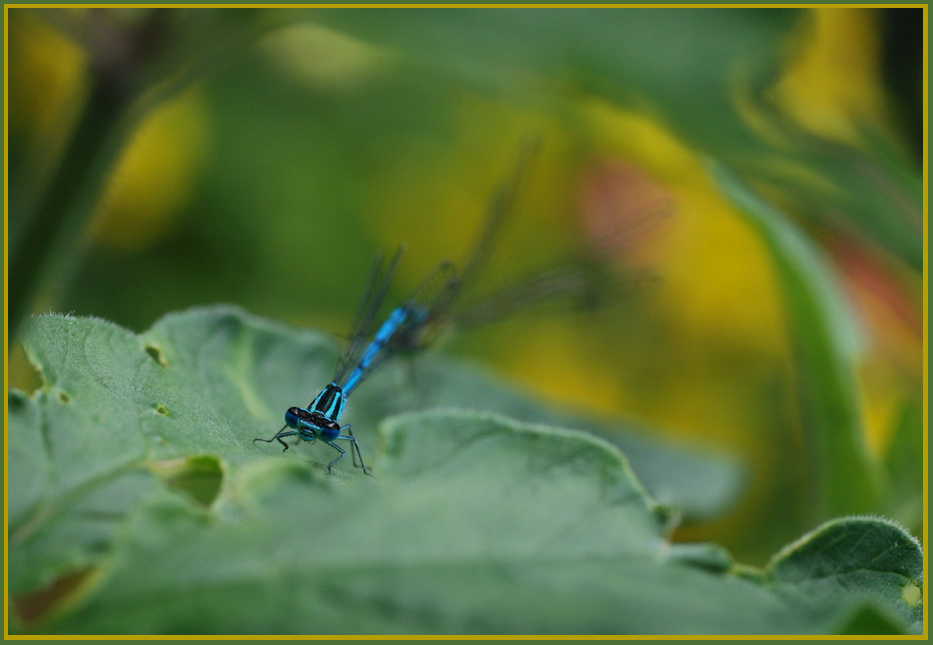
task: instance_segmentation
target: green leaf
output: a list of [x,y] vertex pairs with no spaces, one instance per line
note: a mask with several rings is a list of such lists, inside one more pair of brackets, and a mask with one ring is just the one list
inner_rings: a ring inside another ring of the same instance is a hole
[[839,635],[894,635],[903,633],[901,623],[897,618],[873,606],[865,606],[859,608],[843,623],[838,631]]
[[37,506],[41,498],[48,475],[48,463],[42,434],[40,430],[38,406],[34,400],[16,391],[11,391],[8,397],[8,414],[10,419],[9,454],[8,462],[10,482],[17,494],[9,497],[8,518],[10,525],[16,525],[22,522],[29,511]]
[[[686,442],[674,444],[657,437],[660,433],[626,419],[599,418],[581,411],[558,408],[518,389],[481,368],[460,360],[431,355],[418,360],[407,375],[414,383],[419,405],[493,411],[517,420],[585,430],[609,442],[626,454],[648,491],[658,503],[673,506],[688,520],[720,515],[732,507],[744,487],[747,473],[737,459],[722,451],[717,451],[704,444]],[[393,399],[369,391],[361,394],[367,408],[379,411],[380,418],[397,411]]]
[[[349,487],[296,460],[262,459],[235,470],[210,514],[179,498],[164,497],[140,509],[129,523],[99,591],[51,626],[53,632],[70,633],[772,633],[823,631],[850,622],[858,607],[839,598],[835,589],[808,589],[809,579],[790,578],[775,566],[775,587],[724,574],[715,575],[665,555],[666,545],[649,503],[621,457],[601,442],[576,433],[518,426],[495,416],[436,412],[398,416],[386,425],[382,475],[376,480],[357,478]],[[872,595],[870,583],[858,600]]]
[[[278,455],[278,448],[253,443],[254,438],[271,436],[281,425],[281,412],[297,402],[304,405],[329,378],[337,356],[333,341],[322,333],[293,331],[228,308],[211,308],[168,315],[147,332],[138,336],[103,320],[44,315],[31,320],[24,340],[28,355],[41,374],[44,386],[33,398],[15,392],[10,395],[11,504],[11,590],[24,593],[52,584],[57,578],[100,562],[106,555],[126,512],[160,489],[158,481],[208,506],[221,486],[226,460]],[[382,417],[422,405],[465,406],[480,401],[491,409],[542,422],[549,418],[548,408],[470,368],[450,363],[429,361],[422,373],[419,363],[413,372],[418,380],[430,384],[423,395],[407,391],[405,366],[388,366],[355,395],[348,414],[368,456],[376,445],[374,431]],[[703,477],[724,463],[636,439],[642,461],[669,503],[677,503],[676,486],[664,484],[665,463],[697,475],[692,499],[721,509],[735,493],[713,483],[707,502],[703,497]],[[327,446],[303,446],[284,456],[293,459],[312,459],[322,467],[332,458]],[[552,416],[553,421],[571,422],[571,417]]]
[[810,597],[863,598],[883,598],[885,607],[894,610],[917,633],[922,627],[923,558],[920,543],[895,522],[871,517],[851,517],[828,522],[778,553],[768,566],[770,581],[779,588],[791,588],[794,594],[803,593]]
[[865,432],[858,404],[853,362],[858,350],[859,340],[852,316],[843,300],[831,270],[819,251],[789,218],[778,212],[721,166],[716,165],[713,170],[720,185],[762,237],[773,258],[784,295],[795,352],[798,394],[802,405],[802,420],[812,446],[813,460],[811,478],[821,517],[872,510],[877,500],[879,485],[876,465],[871,462],[865,444]]
[[[10,583],[19,622],[28,633],[114,634],[175,633],[679,633],[823,633],[853,626],[852,617],[865,606],[896,617],[893,626],[913,624],[913,613],[898,614],[897,599],[869,578],[850,601],[774,567],[769,577],[733,573],[728,554],[713,545],[671,547],[665,536],[670,516],[649,497],[624,456],[605,441],[583,432],[520,423],[489,412],[442,410],[396,415],[381,424],[378,456],[369,401],[354,398],[354,422],[377,477],[367,477],[349,468],[326,475],[327,446],[298,445],[286,454],[251,439],[276,431],[281,408],[308,397],[307,385],[327,380],[334,360],[334,345],[321,334],[290,330],[226,307],[171,314],[140,336],[98,320],[45,315],[31,321],[25,342],[45,385],[32,397],[11,393],[10,444],[16,455],[37,453],[10,468],[10,509],[18,509],[10,529]],[[392,388],[394,375],[391,369],[366,384],[373,400]],[[914,553],[908,545],[894,556],[911,572]]]
[[693,544],[676,544],[671,546],[670,557],[681,562],[713,572],[719,573],[728,571],[733,565],[732,557],[723,547],[712,543],[697,543]]

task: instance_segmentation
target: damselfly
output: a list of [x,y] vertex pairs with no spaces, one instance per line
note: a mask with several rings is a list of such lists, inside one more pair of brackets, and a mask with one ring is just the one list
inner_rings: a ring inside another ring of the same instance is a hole
[[374,322],[387,292],[402,252],[400,248],[384,268],[382,257],[376,257],[349,335],[331,381],[306,408],[292,407],[285,412],[285,426],[270,439],[257,438],[253,440],[266,442],[279,441],[285,451],[290,448],[283,438],[296,435],[302,440],[313,442],[319,439],[340,453],[328,466],[328,472],[347,453],[336,441],[350,442],[355,465],[357,457],[364,473],[368,473],[350,424],[340,425],[339,421],[350,395],[372,371],[398,351],[402,344],[398,339],[411,336],[424,325],[434,303],[448,290],[455,280],[452,263],[443,262],[404,303],[392,310],[384,322],[373,332]]
[[[288,451],[289,445],[282,439],[295,435],[309,443],[319,439],[338,451],[339,455],[328,464],[328,472],[347,453],[336,441],[349,441],[354,455],[354,464],[357,457],[364,472],[368,472],[349,424],[341,426],[339,420],[349,396],[381,359],[376,337],[371,342],[367,342],[371,329],[390,284],[401,254],[400,248],[384,268],[381,256],[375,260],[349,335],[331,381],[313,400],[306,408],[290,407],[285,414],[285,426],[270,439],[253,439],[270,443],[277,440]],[[391,321],[387,321],[377,333],[378,337]]]
[[328,466],[328,471],[347,454],[335,441],[350,441],[355,465],[357,457],[364,472],[368,473],[350,425],[340,425],[339,420],[349,396],[371,372],[388,359],[398,354],[422,350],[434,341],[441,327],[454,323],[469,326],[497,319],[530,305],[553,300],[593,300],[602,285],[597,285],[592,276],[566,266],[558,266],[497,292],[473,307],[454,312],[464,286],[471,282],[487,262],[504,220],[510,211],[524,180],[531,160],[537,149],[538,139],[528,139],[510,176],[492,196],[484,224],[460,273],[449,260],[440,263],[407,300],[393,309],[381,325],[375,328],[378,313],[389,287],[401,254],[400,248],[384,268],[381,257],[376,259],[342,354],[331,381],[306,408],[292,407],[285,412],[285,426],[270,439],[257,438],[253,441],[279,442],[287,451],[289,447],[283,438],[296,435],[309,443],[320,439],[340,453]]

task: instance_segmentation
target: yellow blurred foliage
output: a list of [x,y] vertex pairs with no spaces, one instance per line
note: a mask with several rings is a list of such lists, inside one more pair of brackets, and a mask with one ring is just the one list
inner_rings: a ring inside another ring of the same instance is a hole
[[318,87],[323,86],[338,90],[350,90],[369,80],[375,75],[386,71],[386,66],[396,59],[397,55],[389,50],[378,47],[329,28],[309,22],[304,22],[271,32],[261,39],[258,45],[259,51],[266,55],[273,65],[287,74],[298,83]]
[[[629,396],[622,408],[639,411],[670,427],[693,428],[693,433],[741,436],[741,425],[750,419],[735,402],[717,401],[714,369],[723,369],[713,360],[690,360],[703,354],[703,346],[731,346],[766,364],[776,359],[782,363],[790,359],[782,293],[774,275],[771,258],[753,230],[732,209],[709,180],[699,158],[649,117],[627,113],[595,100],[587,107],[604,152],[632,160],[664,185],[677,205],[656,267],[663,279],[657,304],[666,312],[664,316],[674,331],[672,341],[683,348],[684,360],[668,384],[664,405],[655,408]],[[888,304],[874,301],[869,320],[860,321],[873,326],[874,350],[867,352],[856,367],[867,441],[876,458],[882,454],[896,426],[901,407],[911,395],[911,385],[904,373],[919,373],[920,339]]]
[[757,235],[734,210],[712,182],[699,156],[649,117],[620,110],[606,103],[593,100],[584,108],[601,142],[602,153],[626,158],[637,164],[670,194],[674,205],[663,244],[658,251],[657,269],[663,278],[662,299],[669,318],[677,327],[679,338],[699,344],[711,337],[727,338],[736,345],[773,356],[786,350],[780,297],[769,257]]
[[511,337],[508,347],[499,363],[499,367],[507,374],[518,379],[551,400],[583,406],[587,409],[609,414],[616,413],[621,409],[618,366],[609,362],[594,361],[587,351],[587,345],[578,332],[580,327],[568,323],[564,320],[550,321],[537,320],[532,323],[523,325],[522,332]]
[[202,93],[195,87],[161,104],[140,125],[119,159],[91,222],[91,233],[96,240],[110,246],[127,250],[138,250],[156,243],[169,234],[176,222],[176,217],[191,194],[202,159],[207,136],[207,120]]
[[859,143],[859,127],[867,121],[880,123],[884,115],[884,96],[880,78],[880,38],[877,25],[877,9],[823,7],[810,9],[804,32],[800,38],[798,54],[789,60],[781,79],[772,90],[774,101],[789,115],[806,128],[826,138],[846,143]]
[[56,152],[64,142],[81,107],[85,84],[83,75],[86,65],[86,57],[81,49],[31,11],[23,10],[11,10],[10,15],[8,59],[10,63],[8,95],[9,105],[9,127],[11,131],[19,130],[33,140],[36,148],[41,150],[46,164],[56,157]]
[[883,357],[873,354],[861,363],[856,373],[860,396],[860,407],[866,430],[866,443],[870,453],[877,459],[882,458],[892,438],[900,418],[903,406],[907,402],[906,391],[903,380]]
[[[382,170],[367,189],[367,209],[372,225],[387,247],[406,241],[417,241],[417,248],[412,248],[401,267],[402,283],[413,285],[442,259],[451,259],[458,263],[470,252],[472,243],[483,225],[492,194],[511,174],[524,136],[539,135],[544,143],[526,171],[526,182],[496,243],[491,267],[481,275],[482,287],[510,282],[527,269],[541,267],[547,249],[557,250],[567,241],[559,229],[568,225],[572,199],[573,176],[569,172],[565,137],[554,123],[537,116],[493,106],[466,95],[460,105],[460,141],[457,145],[441,147],[433,140],[387,140],[382,144],[398,150],[394,163]],[[496,112],[495,127],[487,120],[477,118],[478,113],[488,117],[490,109]],[[531,226],[536,234],[532,241],[526,237]]]
[[[138,250],[158,241],[171,230],[175,216],[190,194],[205,144],[207,121],[204,114],[204,102],[200,92],[192,89],[164,103],[147,116],[124,151],[112,175],[91,223],[91,234],[97,241],[126,250]],[[20,10],[11,13],[16,26],[10,30],[10,57],[16,64],[10,78],[10,129],[27,135],[31,139],[36,173],[54,163],[84,103],[86,56],[82,50],[39,16],[30,11]],[[60,19],[81,15],[81,9],[62,9]]]

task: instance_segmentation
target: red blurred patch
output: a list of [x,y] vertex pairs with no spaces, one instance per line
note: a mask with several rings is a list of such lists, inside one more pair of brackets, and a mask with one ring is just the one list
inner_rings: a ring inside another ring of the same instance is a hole
[[12,603],[21,621],[28,626],[40,621],[46,616],[60,603],[75,591],[93,570],[88,568],[64,576],[54,582],[47,588],[18,596],[12,597]]
[[[874,338],[884,349],[897,355],[910,352],[922,342],[923,327],[921,294],[911,294],[909,282],[880,254],[857,240],[843,234],[836,234],[827,241],[826,247],[835,264],[839,269],[852,297],[870,328]],[[910,356],[909,360],[914,363],[919,357]]]
[[636,250],[645,251],[651,241],[657,238],[669,216],[673,213],[674,201],[672,194],[636,165],[618,160],[603,160],[585,170],[581,181],[578,200],[580,217],[587,237],[599,251],[611,259],[622,257],[630,258]]

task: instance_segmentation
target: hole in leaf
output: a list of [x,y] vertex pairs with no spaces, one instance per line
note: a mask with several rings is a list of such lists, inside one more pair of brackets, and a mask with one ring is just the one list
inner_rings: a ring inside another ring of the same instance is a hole
[[13,604],[20,619],[27,625],[32,625],[39,621],[74,593],[84,580],[92,573],[93,569],[87,568],[76,572],[63,576],[44,589],[13,597]]
[[901,597],[911,607],[917,606],[922,600],[922,589],[913,583],[907,583],[902,589]]
[[26,407],[26,396],[24,393],[13,390],[8,391],[8,412],[18,412]]
[[167,407],[163,403],[158,403],[153,406],[154,411],[159,414],[166,416],[169,416],[169,412]]
[[149,463],[149,470],[165,484],[170,489],[184,493],[203,506],[210,506],[219,492],[223,477],[223,472],[219,460],[212,456],[198,456],[180,459],[176,459]]
[[66,392],[59,390],[57,393],[57,397],[60,402],[64,404],[70,404],[71,398]]
[[144,349],[147,354],[158,364],[163,367],[167,367],[167,362],[161,350],[158,346],[151,344],[147,344]]
[[36,392],[42,385],[44,381],[41,369],[30,360],[23,347],[18,343],[14,343],[9,347],[8,358],[9,380],[10,385],[31,394]]

